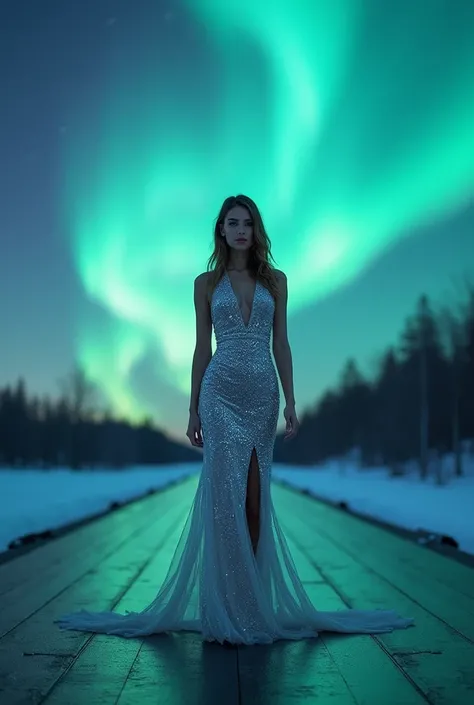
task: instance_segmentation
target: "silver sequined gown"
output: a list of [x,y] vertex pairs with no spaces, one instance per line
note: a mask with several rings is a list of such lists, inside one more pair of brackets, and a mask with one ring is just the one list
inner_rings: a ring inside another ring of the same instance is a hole
[[[273,506],[270,489],[272,454],[279,410],[278,382],[270,351],[270,341],[275,303],[267,289],[257,282],[250,319],[246,327],[228,275],[224,274],[214,292],[210,308],[218,347],[203,376],[200,392],[199,407],[204,445],[203,465],[196,494],[166,577],[153,601],[141,612],[129,612],[125,615],[112,612],[91,613],[84,611],[61,617],[58,621],[62,628],[121,635],[125,637],[141,636],[159,632],[190,630],[200,632],[205,640],[249,644],[317,636],[318,631],[376,633],[409,626],[413,621],[388,610],[320,612],[311,603],[299,578]],[[245,505],[249,463],[254,446],[259,462],[261,497],[260,534],[256,557],[253,552],[247,525]]]

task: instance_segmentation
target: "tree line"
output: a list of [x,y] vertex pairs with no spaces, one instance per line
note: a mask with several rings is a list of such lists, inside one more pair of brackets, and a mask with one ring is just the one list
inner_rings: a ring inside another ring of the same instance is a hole
[[454,309],[448,307],[435,311],[427,296],[421,296],[412,315],[407,319],[398,341],[381,355],[372,378],[364,377],[355,358],[348,359],[336,387],[327,391],[313,408],[306,410],[301,419],[301,428],[293,449],[278,437],[275,449],[275,459],[284,462],[311,464],[356,452],[363,466],[385,465],[390,467],[393,473],[402,472],[402,465],[413,458],[418,462],[421,477],[426,478],[431,459],[452,451],[454,458],[456,476],[463,473],[463,449],[469,439],[474,439],[474,286],[468,285],[462,302]]
[[[407,320],[397,342],[382,354],[371,379],[363,375],[356,360],[348,358],[336,387],[327,390],[314,406],[303,411],[299,435],[291,444],[284,443],[281,435],[276,438],[274,461],[309,465],[355,453],[363,466],[388,465],[393,473],[399,472],[406,461],[417,459],[422,479],[427,476],[431,456],[453,452],[456,475],[463,474],[463,447],[474,438],[474,286],[468,286],[463,302],[454,310],[447,308],[435,312],[427,296],[420,297],[413,313]],[[23,380],[0,389],[0,464],[11,466],[65,467],[116,466],[200,461],[201,455],[191,448],[171,440],[148,419],[137,425],[113,418],[112,414],[98,411],[97,390],[81,368],[77,366],[61,385],[61,393],[57,399],[29,395]]]
[[90,381],[82,368],[77,366],[61,384],[61,392],[57,399],[29,395],[24,380],[20,379],[15,385],[0,388],[0,465],[11,467],[23,467],[28,466],[44,468],[70,467],[75,469],[93,467],[123,467],[132,465],[167,464],[178,462],[193,462],[200,459],[199,453],[171,440],[148,419],[137,425],[114,418],[110,412],[99,412],[98,390]]

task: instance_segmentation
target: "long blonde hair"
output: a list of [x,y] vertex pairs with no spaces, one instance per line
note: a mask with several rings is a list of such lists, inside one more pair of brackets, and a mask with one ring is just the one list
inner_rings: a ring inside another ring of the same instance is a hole
[[208,279],[208,298],[211,299],[213,291],[224,274],[229,260],[229,247],[221,232],[221,228],[229,211],[236,206],[241,206],[249,211],[253,225],[253,243],[249,252],[248,266],[252,276],[263,284],[276,300],[278,293],[278,284],[274,267],[270,264],[270,260],[275,261],[271,253],[271,242],[266,232],[262,217],[258,208],[254,201],[243,194],[226,198],[222,205],[215,222],[214,233],[214,250],[207,263],[207,271],[211,273]]

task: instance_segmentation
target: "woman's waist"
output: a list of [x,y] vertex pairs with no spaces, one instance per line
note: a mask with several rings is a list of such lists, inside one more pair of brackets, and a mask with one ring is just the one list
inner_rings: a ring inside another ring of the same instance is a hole
[[259,347],[255,345],[237,346],[218,344],[216,350],[211,359],[209,367],[216,371],[221,370],[224,375],[233,378],[241,378],[243,374],[248,378],[255,376],[264,376],[266,373],[272,375],[275,373],[275,368],[271,354],[269,345]]
[[218,345],[212,357],[214,364],[223,364],[224,366],[241,367],[264,368],[269,366],[273,367],[273,361],[269,346],[263,347],[250,346],[242,347],[243,346]]
[[278,393],[278,383],[276,370],[270,355],[266,356],[260,356],[255,360],[250,356],[220,354],[216,352],[213,356],[203,376],[201,390],[206,390],[213,395],[217,393],[229,399],[235,398],[240,399],[244,394],[257,393],[263,400]]
[[216,351],[221,350],[233,349],[237,350],[254,351],[261,354],[266,352],[270,353],[270,336],[262,333],[243,334],[238,332],[234,333],[231,333],[216,335]]

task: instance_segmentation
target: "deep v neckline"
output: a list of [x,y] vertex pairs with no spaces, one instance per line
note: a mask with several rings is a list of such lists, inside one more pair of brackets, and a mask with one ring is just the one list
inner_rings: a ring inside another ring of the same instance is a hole
[[253,294],[251,307],[249,319],[247,324],[245,324],[243,317],[241,308],[239,304],[237,296],[235,292],[229,275],[227,269],[225,271],[237,308],[239,312],[240,319],[244,328],[248,329],[252,320],[255,303],[256,292],[258,284],[258,279],[255,280],[255,285]]

